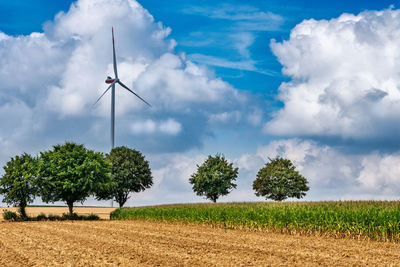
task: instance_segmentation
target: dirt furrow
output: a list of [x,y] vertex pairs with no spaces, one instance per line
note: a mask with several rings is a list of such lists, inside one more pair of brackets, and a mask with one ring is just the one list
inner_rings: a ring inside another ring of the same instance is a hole
[[[337,239],[318,237],[299,237],[276,234],[256,233],[251,233],[244,231],[213,229],[206,226],[202,227],[179,224],[162,224],[164,227],[154,228],[154,223],[138,223],[112,222],[119,226],[114,228],[119,230],[121,238],[126,233],[130,233],[129,236],[144,236],[146,240],[165,240],[169,243],[184,249],[190,247],[195,250],[207,246],[209,251],[218,254],[220,250],[225,252],[219,258],[226,256],[233,257],[229,254],[234,253],[233,258],[239,258],[244,259],[249,258],[254,261],[255,258],[264,258],[268,257],[272,260],[277,255],[295,263],[297,258],[304,260],[313,261],[321,264],[339,261],[343,258],[348,258],[347,261],[353,264],[370,264],[379,263],[379,259],[374,256],[378,254],[388,259],[392,258],[394,262],[399,260],[397,254],[398,245],[387,243],[370,242],[341,239]],[[94,225],[92,228],[105,232],[109,229],[107,225]],[[357,244],[357,246],[348,246],[349,242]],[[78,232],[80,227],[85,226],[75,224]],[[327,245],[327,241],[334,241]],[[253,257],[258,253],[260,257]],[[252,255],[247,252],[252,250]],[[393,248],[397,252],[393,254]],[[376,244],[382,245],[377,248]],[[163,246],[160,242],[158,246]],[[180,251],[184,254],[186,251]]]
[[[50,224],[31,224],[35,229],[29,229],[33,232],[47,232],[45,234],[56,235],[65,240],[74,238],[74,243],[78,246],[82,245],[87,249],[101,251],[100,259],[107,257],[111,254],[112,258],[117,253],[121,255],[132,255],[128,259],[132,260],[136,259],[143,263],[151,262],[153,264],[164,264],[164,259],[168,259],[173,262],[179,262],[181,259],[180,255],[188,249],[184,246],[181,251],[177,251],[177,246],[169,238],[157,237],[148,237],[151,235],[144,233],[136,233],[125,229],[122,234],[117,227],[108,227],[101,229],[97,227],[88,227],[87,223],[72,222],[60,229],[58,223]],[[123,257],[122,261],[118,260],[117,262],[122,264],[126,263]],[[204,263],[208,263],[213,264],[207,259],[203,259]],[[105,259],[106,263],[109,261]]]
[[55,266],[59,265],[84,266],[242,266],[262,266],[277,265],[298,266],[302,265],[313,266],[321,265],[326,266],[341,266],[345,265],[360,266],[400,266],[400,244],[352,240],[310,236],[294,236],[272,233],[221,229],[208,226],[173,223],[162,223],[143,221],[123,221],[67,222],[56,222],[0,223],[0,266]]

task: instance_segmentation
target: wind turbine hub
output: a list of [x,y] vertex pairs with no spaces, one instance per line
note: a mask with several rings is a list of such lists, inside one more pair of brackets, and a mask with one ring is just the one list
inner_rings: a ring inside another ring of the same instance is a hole
[[110,84],[114,82],[115,80],[116,79],[112,79],[112,78],[108,76],[105,82],[105,83]]

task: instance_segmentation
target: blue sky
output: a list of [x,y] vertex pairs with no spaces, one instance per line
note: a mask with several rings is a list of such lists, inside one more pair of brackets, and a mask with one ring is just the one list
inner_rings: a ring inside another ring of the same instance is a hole
[[17,0],[0,2],[0,76],[4,82],[0,87],[0,143],[3,148],[0,157],[1,166],[11,157],[23,152],[35,154],[67,140],[77,142],[106,153],[109,148],[109,98],[108,94],[94,109],[90,106],[105,89],[104,79],[111,71],[110,27],[114,25],[120,77],[155,107],[150,109],[123,92],[117,92],[116,143],[141,150],[150,161],[156,182],[154,188],[133,196],[128,205],[140,205],[177,202],[196,202],[205,200],[194,195],[187,181],[190,175],[208,154],[223,153],[240,169],[238,188],[221,201],[252,201],[261,199],[254,196],[251,185],[259,168],[263,166],[268,158],[278,155],[290,158],[309,180],[311,189],[305,200],[352,199],[397,199],[399,190],[398,181],[400,157],[398,115],[399,90],[398,73],[400,39],[397,35],[400,18],[396,3],[391,1],[182,1],[128,0],[30,1]]

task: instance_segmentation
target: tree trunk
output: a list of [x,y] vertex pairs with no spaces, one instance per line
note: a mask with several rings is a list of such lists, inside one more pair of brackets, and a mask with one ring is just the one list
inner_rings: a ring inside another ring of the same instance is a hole
[[127,199],[123,198],[118,201],[120,209],[121,208],[122,208],[125,203],[126,203]]
[[124,204],[125,204],[128,198],[128,194],[120,194],[117,199],[116,199],[118,203],[120,208],[122,208]]
[[71,201],[67,201],[67,204],[69,209],[69,213],[72,217],[73,213],[73,203],[75,202]]
[[26,211],[25,207],[27,206],[23,203],[20,203],[19,209],[20,215],[21,213],[21,218],[24,220],[27,218]]

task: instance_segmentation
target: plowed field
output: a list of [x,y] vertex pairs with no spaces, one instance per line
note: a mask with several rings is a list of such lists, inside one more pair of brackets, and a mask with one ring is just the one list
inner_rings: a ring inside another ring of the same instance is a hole
[[299,236],[241,230],[234,230],[216,229],[209,226],[172,223],[163,223],[143,221],[63,221],[61,222],[6,222],[0,223],[0,266],[108,266],[112,265],[129,266],[264,266],[272,265],[303,266],[350,266],[393,266],[400,265],[400,244],[317,237]]

